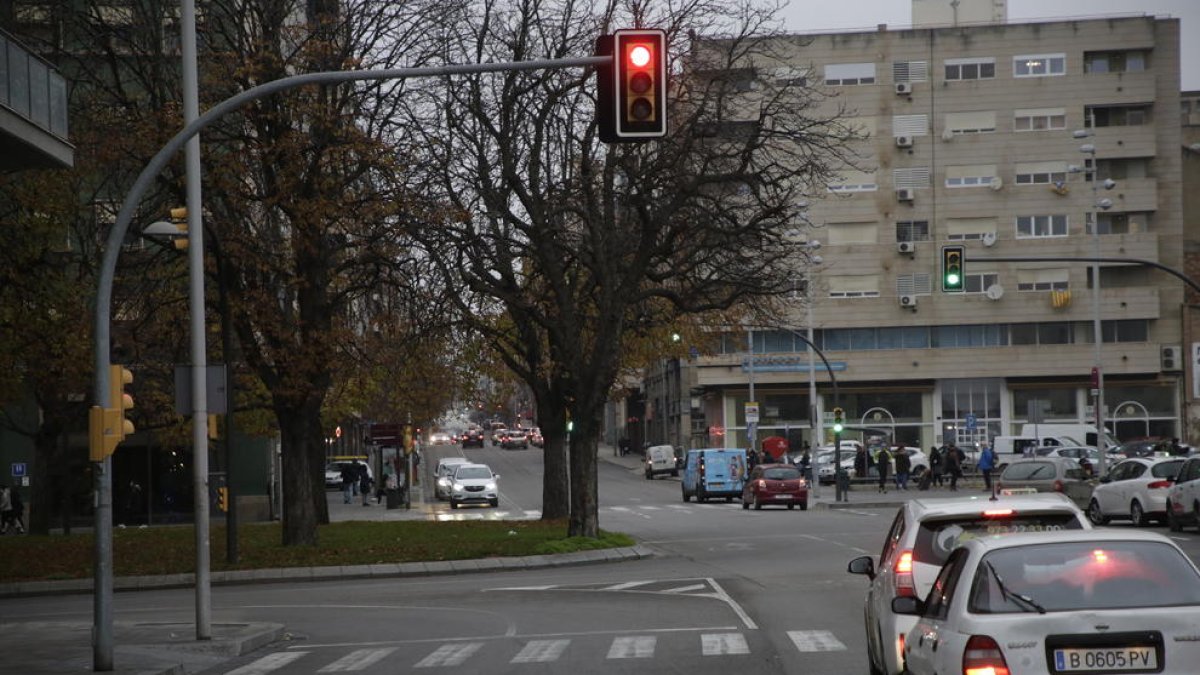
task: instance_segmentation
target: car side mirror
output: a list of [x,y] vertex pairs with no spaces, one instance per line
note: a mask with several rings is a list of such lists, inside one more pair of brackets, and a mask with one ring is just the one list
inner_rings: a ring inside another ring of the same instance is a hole
[[872,581],[875,577],[874,562],[872,556],[861,556],[851,560],[847,566],[847,571],[852,574],[866,575]]
[[496,473],[494,473],[493,476],[494,479],[498,479],[500,478],[500,474]]
[[920,616],[924,610],[924,603],[919,599],[909,596],[901,596],[892,598],[891,607],[894,614]]

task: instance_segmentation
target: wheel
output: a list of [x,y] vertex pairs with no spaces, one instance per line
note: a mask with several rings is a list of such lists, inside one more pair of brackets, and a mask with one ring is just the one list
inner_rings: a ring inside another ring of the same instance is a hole
[[653,476],[652,477],[652,473],[648,470],[647,470],[644,475],[646,480],[651,480]]
[[789,510],[794,510],[794,509],[796,505],[794,502],[790,502],[787,506]]
[[670,475],[673,477],[678,477],[678,475],[679,475],[677,470],[672,470]]
[[451,498],[450,503],[451,509],[458,509],[459,504],[456,500],[452,499]]
[[744,497],[743,498],[741,503],[743,511],[744,510],[749,510],[750,504],[750,503],[746,501]]
[[1103,515],[1099,504],[1096,499],[1092,499],[1088,506],[1087,513],[1089,520],[1096,525],[1104,525],[1109,522],[1109,518]]
[[806,511],[808,509],[808,505],[807,501],[803,501],[805,502],[800,502],[800,508],[802,511]]
[[1145,527],[1149,525],[1150,521],[1145,514],[1143,508],[1137,500],[1134,500],[1131,504],[1130,508],[1131,520],[1136,527]]
[[[868,645],[868,655],[869,671],[870,675],[886,675],[884,667],[876,665],[875,650],[871,648],[871,645]],[[883,641],[882,638],[882,630],[876,625],[876,633],[879,647],[882,648]]]
[[731,503],[732,501],[732,497],[726,496],[725,499],[726,503]]
[[691,497],[687,492],[686,489],[682,489],[682,500],[686,503],[690,501]]
[[702,487],[701,487],[696,490],[695,496],[698,503],[707,503],[708,498],[705,492]]
[[754,506],[755,510],[762,510],[763,506],[762,502],[756,494],[754,501]]
[[1181,532],[1183,529],[1182,525],[1174,514],[1174,510],[1170,502],[1167,503],[1167,515],[1166,519],[1168,528],[1172,532]]
[[489,501],[490,506],[494,508],[498,508],[498,497],[497,499],[493,499]]

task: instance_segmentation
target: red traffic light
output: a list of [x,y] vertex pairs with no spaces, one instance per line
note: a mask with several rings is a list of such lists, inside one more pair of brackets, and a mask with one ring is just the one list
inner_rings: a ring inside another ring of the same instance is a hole
[[660,30],[620,30],[609,36],[601,36],[597,43],[597,54],[613,57],[612,65],[598,67],[598,118],[601,140],[608,142],[623,142],[654,139],[665,136],[667,127],[666,94],[666,34]]
[[651,49],[648,45],[634,45],[629,48],[628,57],[631,65],[640,68],[647,66],[650,62],[652,55]]

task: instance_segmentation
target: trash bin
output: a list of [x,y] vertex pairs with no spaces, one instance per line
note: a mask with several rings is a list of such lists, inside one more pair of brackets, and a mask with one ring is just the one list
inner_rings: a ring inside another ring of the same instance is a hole
[[386,509],[397,509],[401,507],[402,503],[402,496],[399,488],[391,488],[386,490]]

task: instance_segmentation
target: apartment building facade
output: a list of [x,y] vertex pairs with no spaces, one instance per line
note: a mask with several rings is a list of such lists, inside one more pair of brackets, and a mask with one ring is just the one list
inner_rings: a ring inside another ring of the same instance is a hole
[[[1184,283],[1145,266],[1102,263],[1097,291],[1091,264],[1083,260],[1044,262],[988,260],[1001,257],[1132,258],[1184,269],[1179,20],[1146,15],[1026,23],[991,22],[779,37],[790,68],[805,73],[809,84],[837,94],[829,105],[845,105],[866,136],[857,149],[862,160],[844,169],[809,210],[823,263],[809,270],[807,302],[798,301],[788,326],[727,335],[720,350],[649,374],[642,393],[648,406],[671,417],[661,443],[673,434],[690,446],[747,446],[746,402],[758,403],[757,439],[783,435],[793,442],[829,443],[829,431],[813,428],[836,406],[844,409],[851,436],[878,435],[921,447],[952,440],[963,446],[1013,432],[1029,421],[1088,423],[1095,420],[1094,367],[1102,374],[1105,426],[1119,438],[1198,436],[1186,419],[1192,392],[1184,379],[1193,357],[1187,339]],[[951,244],[965,248],[964,292],[942,292],[942,248]],[[809,399],[808,322],[837,382],[836,401],[830,375],[816,360],[817,399]],[[1097,297],[1102,339],[1097,359],[1094,336]]]

